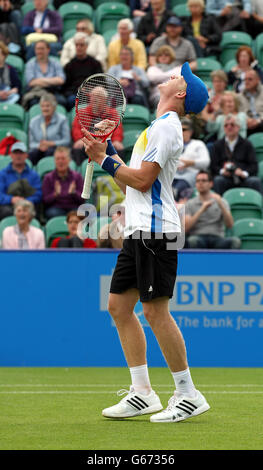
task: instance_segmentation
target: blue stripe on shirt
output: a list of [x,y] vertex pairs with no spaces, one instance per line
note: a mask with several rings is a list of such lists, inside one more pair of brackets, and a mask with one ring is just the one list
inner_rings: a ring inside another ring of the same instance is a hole
[[157,177],[154,183],[153,183],[151,192],[152,204],[153,210],[152,208],[151,225],[151,232],[155,232],[160,233],[162,232],[162,201],[160,197],[161,191],[161,184]]
[[152,153],[148,155],[150,156],[143,158],[143,161],[154,161],[155,157],[157,153],[157,149]]

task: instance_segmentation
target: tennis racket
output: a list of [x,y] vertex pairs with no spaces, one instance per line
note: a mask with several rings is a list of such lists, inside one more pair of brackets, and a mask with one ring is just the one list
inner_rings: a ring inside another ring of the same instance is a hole
[[[76,115],[81,127],[89,131],[92,136],[98,138],[102,143],[107,139],[118,126],[122,120],[126,109],[126,98],[122,87],[118,80],[108,74],[101,73],[90,76],[82,83],[78,90],[75,102]],[[83,189],[82,194],[82,198],[89,199],[90,195],[94,167],[94,163],[89,159],[86,169]]]

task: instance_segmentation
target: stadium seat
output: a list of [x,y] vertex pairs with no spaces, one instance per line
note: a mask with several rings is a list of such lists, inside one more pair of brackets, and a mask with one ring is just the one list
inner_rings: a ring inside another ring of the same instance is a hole
[[12,135],[18,140],[26,144],[27,146],[27,133],[24,131],[19,129],[5,128],[1,128],[0,131],[0,141],[4,138],[10,135]]
[[123,119],[123,123],[124,133],[126,133],[126,131],[135,130],[138,132],[143,130],[150,125],[150,114],[149,109],[145,107],[140,105],[136,105],[128,104],[126,108],[125,114]]
[[263,220],[247,218],[245,219],[239,220],[234,223],[233,230],[233,235],[241,239],[241,249],[245,249],[250,250],[250,249],[259,250],[263,250]]
[[176,16],[180,18],[185,17],[187,17],[191,15],[191,14],[188,8],[186,3],[184,3],[180,2],[182,3],[177,5],[173,7],[172,6],[172,11]]
[[259,162],[263,161],[263,132],[258,132],[248,136],[248,140],[251,142],[254,147],[256,152],[256,156],[258,161]]
[[63,35],[67,31],[75,28],[76,24],[80,19],[84,18],[88,18],[93,21],[93,8],[88,3],[71,1],[65,3],[59,7],[58,12],[62,18],[63,24]]
[[124,161],[126,162],[130,159],[133,147],[141,132],[142,131],[134,130],[129,130],[131,131],[126,131],[124,134],[123,144],[124,146]]
[[263,160],[260,162],[259,163],[258,175],[261,180],[261,181],[263,185]]
[[106,46],[108,46],[113,36],[117,33],[117,29],[110,29],[106,31],[105,31],[103,35],[103,36]]
[[23,107],[17,104],[10,104],[2,103],[4,104],[0,104],[0,127],[10,128],[11,129],[15,128],[17,129],[24,130],[25,114]]
[[15,68],[22,83],[24,71],[25,65],[25,64],[22,58],[19,56],[11,54],[9,54],[6,58],[5,62],[9,65]]
[[225,64],[224,69],[225,73],[231,72],[230,71],[233,67],[237,65],[236,59],[234,58],[235,59],[231,59]]
[[68,227],[66,221],[66,216],[59,216],[51,218],[47,222],[45,228],[46,246],[49,247],[54,239],[61,236],[65,236],[68,235]]
[[[15,225],[17,222],[16,217],[14,216],[8,216],[1,220],[0,225],[0,240],[2,240],[2,236],[3,232],[6,227]],[[41,228],[40,222],[36,219],[34,217],[30,223],[30,224],[34,226],[34,227]]]
[[63,43],[64,43],[69,39],[73,37],[76,33],[76,29],[74,28],[72,29],[70,29],[66,31],[63,35]]
[[[36,171],[42,180],[44,178],[45,174],[50,172],[54,170],[55,168],[55,164],[54,157],[52,156],[46,156],[48,157],[43,157],[43,158],[39,160],[36,166]],[[77,171],[77,166],[74,160],[71,160],[69,165],[72,170]]]
[[117,31],[117,25],[119,21],[124,18],[130,18],[130,9],[128,5],[123,3],[115,2],[110,2],[108,3],[103,3],[96,8],[94,16],[95,22],[95,27],[97,32],[103,35],[107,30],[114,29]]
[[196,59],[197,65],[197,69],[195,72],[196,75],[204,81],[207,82],[211,81],[210,75],[212,71],[216,70],[220,70],[222,67],[220,63],[216,60],[208,57],[204,58],[198,58]]
[[224,67],[228,61],[235,58],[235,54],[237,50],[240,46],[245,45],[251,47],[253,42],[252,37],[247,33],[239,31],[227,31],[222,33],[222,39],[220,45],[222,51],[220,55],[220,61]]
[[261,67],[263,67],[263,32],[256,36],[256,37],[254,40],[253,46],[253,50],[256,57]]
[[[93,3],[93,7],[94,9],[99,8],[97,7],[104,3],[110,3],[113,1],[111,0],[94,0]],[[127,4],[126,0],[115,0],[116,4],[117,3]]]
[[234,221],[241,219],[248,218],[262,219],[262,195],[257,191],[253,189],[247,188],[232,188],[223,193],[223,197],[229,204]]

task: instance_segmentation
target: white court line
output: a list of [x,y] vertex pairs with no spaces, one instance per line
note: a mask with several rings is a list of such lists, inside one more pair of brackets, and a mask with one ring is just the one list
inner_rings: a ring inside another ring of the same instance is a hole
[[[10,394],[45,394],[69,394],[67,395],[74,394],[89,394],[93,395],[102,394],[116,394],[116,390],[112,391],[107,390],[105,391],[56,391],[58,390],[53,391],[49,391],[45,390],[46,391],[0,391],[0,394],[5,394],[9,395]],[[213,390],[206,390],[205,393],[208,394],[219,394],[217,393],[224,394],[263,394],[263,391],[229,391],[223,390],[217,391]],[[172,391],[163,390],[161,393],[163,393],[171,395]]]
[[[120,384],[32,384],[27,383],[23,384],[0,384],[0,387],[12,388],[21,387],[53,387],[57,388],[64,387],[78,388],[87,387],[85,388],[94,387],[102,388],[105,387],[109,387],[109,385],[112,387],[120,388]],[[200,387],[216,387],[235,388],[258,387],[263,388],[263,384],[198,384],[195,386]],[[154,387],[173,387],[173,384],[154,384]],[[127,385],[123,385],[125,386],[130,387]]]

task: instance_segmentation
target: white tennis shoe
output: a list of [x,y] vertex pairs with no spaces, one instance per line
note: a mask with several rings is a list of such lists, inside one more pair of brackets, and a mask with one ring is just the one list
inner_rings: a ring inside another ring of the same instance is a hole
[[133,387],[131,386],[129,391],[124,389],[117,392],[117,395],[120,396],[126,393],[128,395],[122,399],[119,403],[111,407],[107,408],[102,411],[102,415],[109,418],[127,418],[146,414],[153,413],[164,409],[157,394],[153,390],[147,395],[143,395],[135,391]]
[[154,415],[150,417],[150,421],[154,423],[158,423],[177,422],[196,416],[209,410],[210,407],[205,398],[198,390],[195,398],[189,398],[188,396],[182,395],[176,396],[176,393],[169,399],[167,408],[161,412]]

